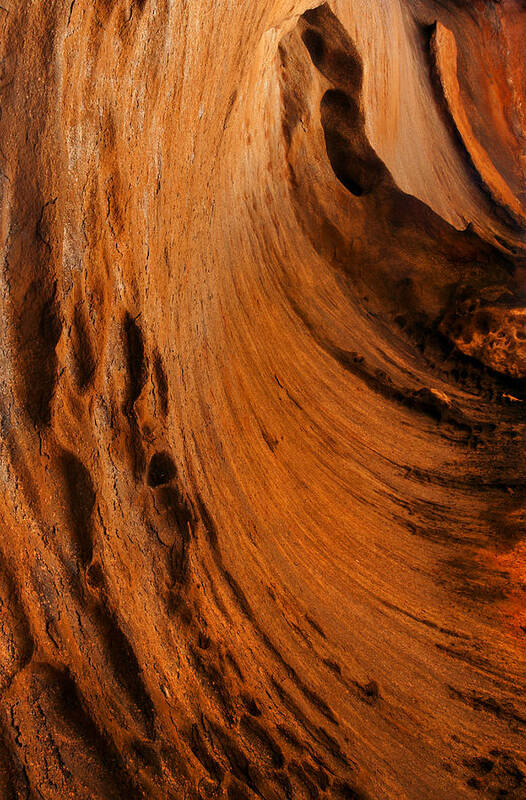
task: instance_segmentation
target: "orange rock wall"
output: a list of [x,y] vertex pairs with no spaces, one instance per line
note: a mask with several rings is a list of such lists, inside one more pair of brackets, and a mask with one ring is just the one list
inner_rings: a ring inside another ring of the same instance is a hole
[[526,560],[524,431],[526,395],[524,37],[526,10],[518,0],[464,2],[421,0],[236,0],[4,0],[0,13],[0,183],[2,194],[0,465],[2,475],[0,561],[0,798],[82,799],[449,800],[526,797],[525,608]]

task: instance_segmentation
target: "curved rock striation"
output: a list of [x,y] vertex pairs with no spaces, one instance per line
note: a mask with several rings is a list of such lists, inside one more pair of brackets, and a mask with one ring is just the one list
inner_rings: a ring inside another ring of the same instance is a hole
[[267,800],[520,800],[526,796],[526,460],[526,197],[524,4],[518,0],[330,0],[235,0],[4,0],[0,13],[0,179],[2,191],[1,437],[0,644],[0,794],[1,800],[263,798]]

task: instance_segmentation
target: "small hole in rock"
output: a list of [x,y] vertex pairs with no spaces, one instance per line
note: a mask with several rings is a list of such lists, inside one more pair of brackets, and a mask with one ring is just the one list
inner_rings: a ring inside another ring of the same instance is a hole
[[172,459],[168,453],[164,452],[160,452],[153,455],[148,468],[147,478],[147,482],[150,487],[158,487],[169,483],[176,475],[176,468]]
[[302,36],[303,41],[308,51],[315,66],[319,66],[323,60],[325,55],[325,46],[323,38],[318,32],[312,29],[307,29]]

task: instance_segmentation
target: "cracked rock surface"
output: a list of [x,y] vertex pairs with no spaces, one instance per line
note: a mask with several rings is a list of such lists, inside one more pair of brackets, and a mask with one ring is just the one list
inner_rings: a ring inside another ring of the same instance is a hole
[[2,266],[0,274],[0,800],[469,800],[526,799],[526,58],[526,5],[518,0],[109,0],[3,0],[0,10],[0,170]]

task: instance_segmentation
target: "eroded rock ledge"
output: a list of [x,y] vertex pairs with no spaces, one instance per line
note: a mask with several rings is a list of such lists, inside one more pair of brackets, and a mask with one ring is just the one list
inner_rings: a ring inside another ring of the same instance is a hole
[[225,798],[229,800],[449,800],[526,798],[526,525],[525,512],[526,244],[524,4],[516,0],[335,0],[322,4],[308,0],[66,0],[4,1],[0,11],[0,183],[2,190],[1,440],[0,641],[0,798],[5,799]]

